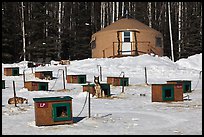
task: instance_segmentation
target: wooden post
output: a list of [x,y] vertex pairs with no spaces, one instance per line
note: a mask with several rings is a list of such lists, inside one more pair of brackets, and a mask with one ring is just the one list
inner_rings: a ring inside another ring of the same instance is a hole
[[88,82],[88,93],[89,91],[88,95],[89,93],[88,99],[89,97],[88,102],[88,117],[90,118],[91,113],[90,110],[91,112],[90,107],[90,82]]
[[33,67],[31,67],[31,70],[33,74]]
[[102,81],[102,67],[100,65],[100,81]]
[[15,86],[15,82],[13,80],[13,87],[14,95],[14,99],[15,107],[17,107],[16,101],[16,97]]
[[149,84],[147,82],[147,77],[146,66],[145,68],[145,84]]
[[67,67],[65,65],[65,77],[67,74]]
[[25,70],[23,70],[23,80],[25,84]]
[[65,89],[65,80],[64,69],[63,71],[63,81],[64,91]]
[[63,86],[65,90],[65,81],[64,70],[62,69],[60,69],[57,71],[62,70],[63,72]]
[[97,65],[97,69],[99,66],[99,72],[100,74],[99,73],[100,77],[100,81],[102,81],[102,69],[101,65]]
[[122,89],[122,93],[124,93],[124,73],[123,75],[123,82]]

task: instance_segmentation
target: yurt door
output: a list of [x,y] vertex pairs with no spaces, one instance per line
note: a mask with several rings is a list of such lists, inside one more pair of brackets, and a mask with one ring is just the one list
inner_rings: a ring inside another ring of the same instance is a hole
[[132,32],[128,31],[124,31],[123,33],[122,31],[122,55],[131,55],[132,48],[131,47],[132,36]]

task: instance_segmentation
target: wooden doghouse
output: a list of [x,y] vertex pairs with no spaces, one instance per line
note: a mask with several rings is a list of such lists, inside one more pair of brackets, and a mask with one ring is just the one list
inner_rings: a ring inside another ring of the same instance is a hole
[[37,98],[33,98],[34,102],[35,112],[35,118],[36,126],[54,125],[61,124],[69,124],[73,123],[72,110],[72,97],[68,96],[61,96],[59,97],[49,97]]
[[105,94],[105,96],[109,97],[110,95],[110,84],[106,83],[100,83],[101,88],[104,92]]
[[39,78],[40,79],[49,79],[49,80],[53,79],[52,72],[53,71],[36,71],[35,73],[35,77]]
[[[88,84],[82,85],[83,87],[83,92],[86,91],[88,92],[89,90],[91,94],[94,95],[95,95],[96,91],[95,90],[95,84],[90,84],[88,87]],[[110,84],[104,83],[100,83],[101,88],[104,92],[105,96],[108,97],[110,96]]]
[[173,101],[183,101],[183,91],[182,84],[152,84],[152,102],[158,102]]
[[127,77],[122,78],[124,77],[107,77],[107,83],[112,85],[115,86],[123,86],[123,80],[124,82],[124,86],[128,86],[129,84],[129,78]]
[[95,84],[93,83],[89,84],[91,85],[86,84],[82,85],[83,87],[83,92],[89,92],[90,90],[90,94],[92,94],[94,96],[96,92],[95,91]]
[[67,83],[72,83],[85,84],[86,82],[86,75],[67,75],[66,77]]
[[2,89],[5,89],[5,80],[2,80]]
[[28,89],[30,91],[42,91],[40,90],[44,91],[48,91],[48,82],[44,81],[27,81],[25,82],[24,83],[24,87]]
[[4,75],[9,76],[19,76],[19,67],[8,67],[4,68]]
[[172,81],[167,81],[167,84],[182,84],[183,89],[183,93],[186,93],[191,92],[191,81],[187,80],[170,80]]

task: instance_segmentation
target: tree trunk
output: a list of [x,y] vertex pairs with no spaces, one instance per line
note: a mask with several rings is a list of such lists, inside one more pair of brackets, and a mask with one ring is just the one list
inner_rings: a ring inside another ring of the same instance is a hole
[[148,12],[149,16],[148,14],[149,23],[149,27],[152,27],[152,15],[151,8],[152,10],[151,3],[152,2],[148,2]]
[[61,17],[62,11],[61,13],[62,4],[61,6],[62,2],[59,2],[58,16],[58,59],[61,59]]
[[116,20],[118,20],[119,14],[119,2],[116,2]]
[[178,58],[182,57],[181,56],[181,2],[179,2],[179,7],[178,11],[179,9],[178,13],[179,11],[178,16],[178,50],[179,54],[178,52]]
[[113,10],[112,15],[112,22],[116,21],[115,20],[115,2],[111,3],[113,4],[112,9],[113,9],[112,12]]
[[174,54],[173,43],[172,34],[171,21],[171,15],[170,10],[171,12],[170,6],[170,2],[168,2],[168,6],[169,20],[169,28],[170,36],[171,50],[171,57],[173,62],[174,60]]
[[25,40],[25,31],[24,18],[24,5],[22,1],[21,4],[21,8],[22,12],[21,10],[22,16],[22,25],[23,39],[23,60],[26,61],[26,53]]

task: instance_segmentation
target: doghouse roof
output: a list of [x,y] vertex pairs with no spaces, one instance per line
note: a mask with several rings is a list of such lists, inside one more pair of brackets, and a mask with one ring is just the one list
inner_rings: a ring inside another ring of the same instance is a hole
[[160,32],[146,25],[147,24],[142,23],[137,20],[130,18],[123,18],[113,23],[92,35],[95,35],[102,32],[111,31],[126,31],[124,30],[135,31],[140,32],[142,30],[155,31],[153,32],[159,33],[160,33]]
[[60,101],[70,100],[73,98],[69,96],[59,96],[57,97],[47,97],[37,98],[33,98],[34,102],[43,102],[41,101],[46,102],[51,101],[55,101],[58,100],[56,101],[62,100]]
[[168,80],[170,81],[166,81],[169,82],[192,82],[189,80]]
[[3,68],[8,69],[19,69],[19,67],[9,66],[11,67],[8,66]]

